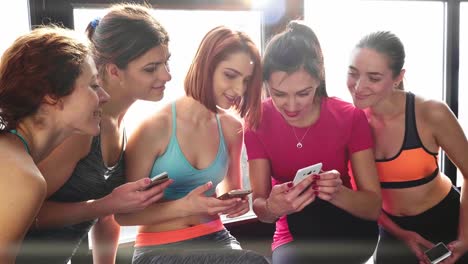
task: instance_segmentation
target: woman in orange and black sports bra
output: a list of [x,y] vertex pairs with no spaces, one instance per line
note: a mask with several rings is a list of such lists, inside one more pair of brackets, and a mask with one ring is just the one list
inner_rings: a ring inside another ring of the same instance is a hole
[[437,155],[441,147],[445,151],[464,176],[463,191],[468,181],[468,142],[455,116],[444,102],[428,100],[403,90],[402,80],[405,73],[403,67],[405,56],[404,48],[399,38],[390,32],[374,32],[362,38],[353,51],[348,71],[347,84],[355,105],[365,111],[374,134],[376,162],[382,188],[383,212],[379,218],[380,232],[380,239],[376,252],[376,263],[429,263],[423,252],[438,242],[444,242],[452,252],[452,256],[441,263],[468,263],[468,215],[460,212],[467,211],[468,203],[466,195],[460,203],[460,193],[447,176],[439,171]]

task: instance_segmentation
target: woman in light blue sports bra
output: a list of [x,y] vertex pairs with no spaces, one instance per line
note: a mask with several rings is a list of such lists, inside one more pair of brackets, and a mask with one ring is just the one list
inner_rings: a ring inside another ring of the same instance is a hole
[[102,104],[108,100],[109,95],[95,82],[97,71],[86,43],[80,41],[72,35],[72,31],[52,26],[38,28],[18,38],[4,53],[0,65],[0,198],[2,202],[0,206],[0,263],[15,263],[17,253],[27,230],[36,223],[36,215],[45,197],[47,188],[45,180],[36,164],[42,160],[58,145],[75,132],[93,135],[99,133],[100,113]]
[[[232,108],[254,128],[260,117],[261,83],[261,61],[259,53],[253,42],[246,34],[221,26],[213,29],[206,34],[199,47],[185,80],[185,96],[168,105],[145,121],[136,131],[129,140],[126,155],[126,175],[132,180],[154,176],[165,171],[173,182],[165,191],[162,200],[138,213],[116,215],[116,220],[122,225],[140,225],[135,245],[133,263],[175,263],[179,261],[202,262],[235,263],[234,259],[246,263],[266,263],[263,257],[252,252],[231,249],[242,249],[236,239],[230,235],[221,222],[219,214],[225,214],[229,217],[235,217],[247,213],[249,209],[248,197],[223,200],[217,199],[216,196],[231,190],[243,188],[240,169],[240,155],[243,141],[242,122],[226,109]],[[216,250],[228,250],[235,252],[236,258],[224,251],[216,253]]]

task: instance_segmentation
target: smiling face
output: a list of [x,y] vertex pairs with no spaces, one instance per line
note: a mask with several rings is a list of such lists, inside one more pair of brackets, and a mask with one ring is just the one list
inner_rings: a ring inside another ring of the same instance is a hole
[[389,66],[389,61],[388,57],[372,49],[362,48],[357,48],[352,52],[351,60],[348,71],[347,83],[348,89],[352,96],[355,106],[362,109],[373,107],[391,94],[395,86],[403,79],[404,70],[398,76],[394,77],[392,71]]
[[247,88],[247,86],[252,75],[255,66],[249,54],[245,52],[240,51],[230,55],[218,64],[214,72],[213,81],[213,85],[214,97],[216,105],[223,109],[227,109],[234,105],[244,94]]
[[88,57],[82,66],[81,73],[75,81],[73,91],[70,95],[61,98],[63,108],[61,111],[64,122],[75,132],[92,135],[97,135],[100,130],[100,124],[102,111],[101,106],[110,99],[109,95],[105,92],[103,88],[98,85],[97,80],[97,72],[96,67],[92,58]]
[[169,68],[168,63],[170,55],[167,46],[163,45],[160,45],[149,50],[141,56],[129,62],[126,69],[122,70],[121,84],[129,93],[132,98],[137,99],[151,101],[159,101],[164,97],[165,84],[172,79]]
[[267,82],[274,105],[288,123],[292,124],[301,122],[301,120],[305,120],[312,111],[314,104],[314,99],[316,90],[320,83],[317,79],[312,77],[309,73],[302,69],[290,74],[282,71],[277,71],[272,73],[270,78]]

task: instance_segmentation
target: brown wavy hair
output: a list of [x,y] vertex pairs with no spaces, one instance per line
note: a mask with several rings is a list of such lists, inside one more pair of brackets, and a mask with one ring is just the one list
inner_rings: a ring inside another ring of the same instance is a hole
[[141,56],[149,50],[160,45],[167,45],[169,41],[169,35],[163,26],[151,15],[149,6],[131,3],[126,3],[122,4],[116,4],[112,6],[107,14],[101,19],[96,19],[90,22],[86,29],[87,36],[92,43],[91,47],[96,66],[101,77],[104,77],[104,65],[111,63],[116,65],[121,69],[125,69],[129,62]]
[[36,113],[44,101],[44,97],[48,96],[55,101],[72,93],[75,81],[82,72],[82,65],[90,53],[87,44],[76,37],[74,31],[51,25],[39,27],[16,39],[12,45],[4,52],[0,62],[0,130],[7,130],[14,129],[21,120]]
[[245,118],[246,123],[249,127],[256,128],[261,118],[262,69],[261,62],[261,57],[257,48],[249,36],[242,32],[233,30],[223,26],[219,26],[209,31],[202,40],[186,76],[184,84],[186,95],[191,97],[200,102],[206,107],[212,111],[217,112],[216,104],[214,100],[213,81],[214,72],[219,63],[226,59],[230,55],[240,51],[249,54],[254,64],[254,68],[252,77],[248,83],[246,91],[241,100],[235,103],[234,108],[241,117]]

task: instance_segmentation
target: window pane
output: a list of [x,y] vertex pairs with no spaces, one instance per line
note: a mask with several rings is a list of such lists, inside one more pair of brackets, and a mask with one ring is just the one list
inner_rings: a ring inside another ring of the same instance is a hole
[[[468,98],[468,90],[467,92],[468,84],[468,25],[468,2],[461,2],[460,5],[460,55],[459,60],[460,64],[459,71],[459,113],[458,117],[459,121],[463,128],[466,136],[468,132],[468,105],[466,102]],[[461,186],[463,177],[458,169],[457,178],[457,186]]]
[[10,46],[14,41],[19,36],[28,32],[30,28],[29,16],[28,1],[26,0],[18,0],[14,1],[4,1],[0,2],[0,22],[2,35],[2,39],[0,42],[0,54],[3,54],[4,50]]
[[[253,11],[207,11],[201,10],[197,11],[191,10],[154,10],[154,15],[168,31],[170,36],[169,49],[171,53],[171,57],[169,63],[172,76],[172,80],[166,84],[165,94],[163,100],[155,102],[138,101],[130,108],[125,117],[125,123],[127,131],[131,133],[136,125],[149,114],[160,108],[167,103],[185,94],[183,84],[185,76],[201,40],[208,31],[216,26],[225,25],[246,32],[253,40],[258,47],[261,47],[261,17],[259,12]],[[106,9],[82,9],[74,9],[75,25],[75,29],[80,32],[84,32],[85,28],[91,20],[97,17],[101,17],[106,13]],[[192,21],[189,23],[181,23],[175,21]]]
[[[379,30],[389,30],[399,36],[405,47],[406,59],[405,89],[429,98],[442,99],[443,93],[443,26],[444,6],[442,2],[403,1],[364,1],[348,0],[350,1],[305,1],[305,21],[316,33],[321,43],[324,54],[327,82],[327,89],[330,95],[337,96],[345,100],[352,101],[346,86],[346,75],[351,50],[360,38],[371,32]],[[335,7],[339,2],[340,8]]]

